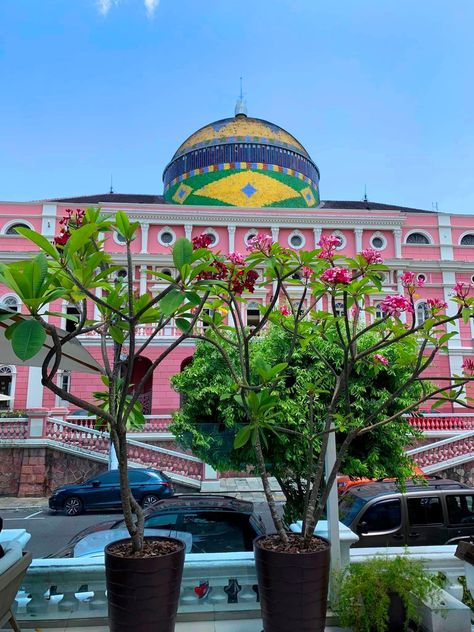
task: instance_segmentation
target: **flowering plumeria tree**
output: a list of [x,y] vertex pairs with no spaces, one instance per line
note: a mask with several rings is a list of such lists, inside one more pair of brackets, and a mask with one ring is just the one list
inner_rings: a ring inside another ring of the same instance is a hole
[[[44,236],[30,229],[21,228],[17,231],[38,246],[41,253],[30,259],[0,266],[0,281],[17,294],[32,318],[16,320],[6,331],[6,337],[11,340],[13,349],[21,360],[27,360],[39,353],[47,339],[49,351],[42,364],[42,383],[56,395],[96,416],[99,428],[108,428],[119,464],[122,503],[126,525],[132,540],[132,551],[139,554],[144,548],[144,521],[142,509],[131,493],[127,473],[127,428],[140,427],[144,421],[140,397],[150,376],[169,354],[192,332],[207,298],[206,291],[199,293],[194,288],[198,279],[209,277],[208,250],[194,250],[189,239],[178,239],[172,250],[173,261],[178,273],[176,279],[150,270],[164,288],[154,296],[138,293],[134,285],[135,271],[131,247],[140,224],[130,222],[125,213],[119,212],[114,216],[104,216],[99,209],[68,210],[60,223],[60,233],[51,244]],[[101,374],[104,389],[91,394],[90,398],[81,397],[62,388],[57,381],[57,372],[60,365],[64,346],[84,335],[96,335],[99,343]],[[137,361],[149,351],[151,343],[173,320],[181,333],[165,349],[161,347],[140,380],[133,384],[134,367]],[[120,236],[126,248],[126,263],[118,266],[105,248],[105,242],[114,232]],[[73,332],[62,332],[49,322],[47,316],[74,320]],[[78,316],[55,311],[52,304],[58,300],[76,307]],[[148,328],[149,335],[137,337],[137,328]],[[117,275],[124,267],[126,276]],[[216,267],[211,266],[212,274],[217,274]],[[3,314],[0,318],[9,318],[12,314]]]
[[[208,252],[209,269],[200,276],[201,289],[209,294],[206,304],[206,333],[193,334],[218,348],[233,376],[234,388],[227,396],[235,398],[245,412],[246,422],[235,438],[236,450],[249,443],[253,445],[264,489],[282,547],[288,546],[288,537],[272,494],[262,446],[267,444],[269,434],[292,433],[307,440],[306,493],[303,514],[303,547],[307,545],[322,514],[340,465],[352,442],[375,429],[390,423],[428,403],[437,406],[447,401],[456,401],[472,407],[473,400],[464,396],[464,388],[474,378],[473,359],[464,360],[463,375],[426,377],[427,371],[455,333],[451,328],[461,319],[468,320],[474,316],[474,299],[471,286],[459,282],[453,289],[454,314],[448,315],[446,302],[436,299],[428,300],[429,313],[423,323],[416,322],[415,303],[424,284],[410,271],[400,277],[407,294],[386,296],[380,303],[381,317],[377,317],[374,307],[369,304],[369,295],[381,292],[380,272],[386,269],[379,252],[371,249],[364,250],[353,258],[342,257],[337,253],[338,237],[322,237],[317,250],[295,252],[274,243],[269,235],[259,234],[249,241],[247,257],[233,252],[225,257]],[[300,431],[289,429],[279,415],[279,399],[276,394],[277,387],[285,377],[285,370],[298,346],[311,349],[327,369],[325,379],[306,384],[309,406],[306,427]],[[398,366],[404,366],[406,377],[392,393],[381,389],[381,396],[374,399],[371,413],[362,418],[357,413],[359,404],[351,391],[351,381],[359,372],[374,371],[382,379]],[[291,339],[285,361],[273,366],[261,361],[257,371],[251,371],[250,358],[252,344],[268,322],[284,329]],[[254,293],[260,268],[264,279],[257,286],[269,289],[272,295],[266,305],[261,305],[260,321],[255,327],[247,327],[241,309],[243,292]],[[345,433],[345,440],[340,444],[332,471],[324,473],[324,460],[330,434],[338,431]],[[328,358],[315,343],[322,339],[336,344],[338,352]],[[407,406],[400,405],[404,393],[414,385],[419,387],[419,397]],[[323,393],[329,397],[329,406],[315,417],[316,403]],[[197,239],[194,246],[206,249],[207,243]],[[404,353],[394,354],[397,345]],[[237,362],[227,351],[233,349]]]

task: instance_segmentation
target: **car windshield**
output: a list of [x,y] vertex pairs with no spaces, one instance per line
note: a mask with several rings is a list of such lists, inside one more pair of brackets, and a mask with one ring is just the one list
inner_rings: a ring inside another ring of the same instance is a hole
[[349,527],[353,520],[360,510],[367,502],[367,500],[351,494],[347,492],[341,499],[339,506],[339,518],[341,522]]

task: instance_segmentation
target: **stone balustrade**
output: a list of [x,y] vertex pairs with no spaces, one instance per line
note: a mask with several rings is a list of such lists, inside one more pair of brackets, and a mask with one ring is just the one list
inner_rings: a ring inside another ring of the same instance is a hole
[[426,445],[407,451],[407,455],[412,456],[416,463],[428,473],[435,470],[425,469],[431,467],[438,467],[442,469],[448,466],[454,460],[474,454],[474,431],[462,433],[450,438]]
[[[144,426],[138,429],[134,428],[130,429],[127,433],[132,435],[138,433],[164,433],[168,432],[168,427],[171,421],[171,415],[145,415],[146,422]],[[88,428],[92,428],[95,429],[96,425],[96,416],[88,416],[70,415],[65,418],[70,423]]]
[[[127,439],[129,461],[131,465],[140,465],[157,468],[176,475],[200,481],[203,474],[203,462],[195,456],[130,439]],[[104,454],[108,454],[110,444],[109,433],[54,418],[47,418],[45,437],[56,442],[76,447],[83,451]]]
[[474,430],[474,414],[463,414],[461,415],[449,415],[414,417],[416,418],[410,417],[410,424],[414,427],[422,431],[432,431],[436,430],[447,431],[452,431],[456,432]]
[[28,418],[0,418],[0,439],[13,440],[25,439],[28,435]]
[[[107,614],[104,562],[101,558],[60,559],[42,559],[34,560],[28,571],[16,602],[16,616],[20,622],[39,625],[54,621],[94,619],[106,618]],[[249,618],[260,617],[257,583],[253,553],[190,554],[186,556],[178,613],[178,618],[192,620],[193,615],[209,620],[228,617],[231,612]],[[424,561],[427,571],[435,574],[442,571],[447,581],[446,590],[456,598],[460,598],[462,590],[457,578],[465,574],[463,562],[454,557],[455,546],[415,547],[406,553]],[[378,554],[392,556],[405,553],[405,548],[351,550],[351,563],[359,563]]]

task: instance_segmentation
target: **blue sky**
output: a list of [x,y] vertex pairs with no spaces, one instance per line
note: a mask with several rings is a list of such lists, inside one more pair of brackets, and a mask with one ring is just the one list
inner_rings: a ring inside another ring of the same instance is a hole
[[474,212],[474,127],[473,118],[474,2],[468,0],[124,0],[0,0],[0,200],[24,200],[103,192],[108,189],[112,172],[115,191],[127,193],[162,193],[162,170],[180,143],[192,132],[208,122],[232,115],[240,80],[242,74],[249,115],[265,118],[286,128],[304,144],[321,170],[321,199],[362,199],[365,184],[370,200],[431,209],[434,202],[441,211]]

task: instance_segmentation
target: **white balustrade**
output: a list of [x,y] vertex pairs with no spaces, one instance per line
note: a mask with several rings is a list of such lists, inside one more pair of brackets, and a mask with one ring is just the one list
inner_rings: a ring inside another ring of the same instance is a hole
[[[43,559],[33,560],[17,598],[16,613],[20,622],[39,622],[63,621],[67,619],[98,619],[107,617],[107,605],[105,589],[105,574],[103,557],[97,558],[63,559]],[[195,613],[210,619],[226,616],[232,612],[247,617],[260,617],[257,584],[253,552],[240,553],[187,554],[181,589],[178,617],[185,614],[188,620]],[[458,600],[463,592],[457,578],[464,575],[464,564],[454,556],[455,546],[426,547],[373,549],[351,549],[350,554],[351,563],[359,563],[376,555],[386,555],[390,557],[405,553],[412,557],[423,560],[427,571],[434,574],[441,572],[447,577],[446,591]],[[200,598],[200,584],[202,589]]]

